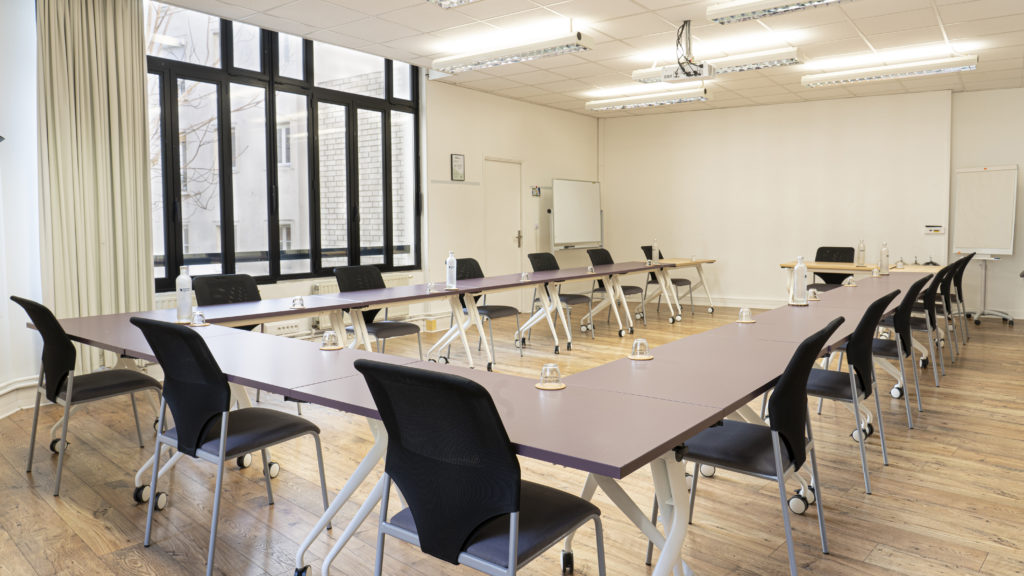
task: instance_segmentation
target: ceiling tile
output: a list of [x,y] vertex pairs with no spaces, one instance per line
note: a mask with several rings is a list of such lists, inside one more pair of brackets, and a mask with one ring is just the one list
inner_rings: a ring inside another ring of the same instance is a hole
[[365,18],[331,29],[336,32],[357,38],[368,40],[377,43],[386,43],[393,40],[416,35],[417,31],[399,24],[376,18]]
[[612,37],[627,39],[629,38],[659,34],[674,33],[676,27],[660,17],[648,12],[594,23],[592,27],[603,33]]
[[573,0],[548,7],[552,10],[563,16],[575,18],[593,23],[638,13],[645,9],[630,0]]
[[270,10],[265,12],[270,16],[294,20],[302,23],[313,29],[332,28],[362,18],[363,14],[324,0],[297,0],[296,2]]
[[533,85],[559,81],[566,78],[545,70],[535,70],[530,72],[507,76],[511,80],[529,85]]
[[[375,0],[371,1],[363,0],[328,0],[329,2],[370,15],[377,15],[397,10],[422,4],[424,0]],[[247,2],[250,0],[242,0]]]
[[879,34],[916,29],[932,26],[938,28],[938,22],[934,10],[930,9],[918,10],[868,18],[858,19],[855,23],[858,29],[866,35]]
[[474,20],[455,11],[439,9],[434,5],[425,2],[421,2],[411,6],[382,14],[380,18],[424,32],[435,32],[449,28],[473,23]]

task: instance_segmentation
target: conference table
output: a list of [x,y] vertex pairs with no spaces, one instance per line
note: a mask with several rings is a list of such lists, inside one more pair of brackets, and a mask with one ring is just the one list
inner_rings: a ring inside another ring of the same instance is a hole
[[[784,307],[757,315],[753,324],[730,324],[655,348],[650,362],[621,359],[565,378],[566,390],[540,391],[532,379],[353,349],[325,351],[316,343],[211,325],[198,329],[230,382],[367,417],[375,442],[296,553],[296,574],[305,574],[304,553],[384,456],[387,439],[366,385],[353,366],[354,359],[366,358],[463,375],[483,385],[493,397],[517,454],[589,473],[582,494],[589,498],[598,485],[661,552],[652,574],[665,575],[676,569],[692,573],[680,556],[686,532],[686,487],[684,463],[676,460],[675,448],[710,425],[737,411],[767,390],[786,365],[800,341],[840,314],[847,321],[832,337],[823,352],[846,339],[869,304],[889,291],[906,288],[922,274],[903,273],[865,280],[856,288],[822,294],[822,300],[805,307]],[[128,320],[134,315],[173,321],[174,310],[60,320],[70,338],[129,357],[156,360],[143,336]],[[617,482],[646,465],[650,465],[664,532],[657,528]],[[323,573],[380,499],[381,485],[379,481],[324,561]],[[269,306],[262,313],[240,304],[213,311],[207,318],[242,324],[281,311]],[[505,281],[467,285],[466,290],[499,289]],[[340,305],[360,302],[346,293]],[[306,309],[326,304],[312,298]],[[240,314],[229,317],[227,308],[236,306]],[[735,356],[743,362],[722,361]],[[541,272],[530,277],[542,281]]]
[[[717,259],[712,259],[692,257],[693,258],[662,258],[656,263],[661,264],[669,264],[678,269],[694,268],[698,275],[698,282],[689,286],[690,293],[702,287],[708,302],[707,313],[714,314],[714,304],[703,273],[703,265],[716,263]],[[678,311],[677,315],[670,318],[670,322],[681,320],[681,307],[675,290],[671,290],[670,300],[674,303]],[[661,287],[662,281],[657,287],[646,295],[642,305],[649,303],[663,291]],[[667,285],[671,287],[671,278],[667,277],[668,269],[662,267],[661,272],[666,275]]]
[[[808,272],[813,273],[819,272],[828,273],[870,274],[878,266],[874,264],[857,265],[851,262],[835,262],[803,261],[807,268]],[[789,270],[787,277],[787,293],[791,292],[793,283],[793,270],[796,264],[795,260],[780,264],[781,268]]]

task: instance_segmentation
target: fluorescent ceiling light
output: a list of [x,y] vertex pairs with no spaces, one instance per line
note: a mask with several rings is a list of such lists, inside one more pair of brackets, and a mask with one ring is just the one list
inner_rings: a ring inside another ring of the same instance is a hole
[[693,102],[703,102],[708,100],[706,89],[702,88],[659,93],[586,102],[585,109],[591,111],[625,110]]
[[604,99],[640,95],[647,95],[659,92],[673,92],[683,90],[698,89],[706,87],[705,81],[701,80],[690,83],[631,83],[590,90],[581,93],[582,97],[589,99]]
[[977,67],[978,56],[972,55],[906,63],[894,65],[855,69],[802,76],[801,82],[804,86],[813,87],[836,85],[872,81],[906,78],[973,70]]
[[522,45],[508,47],[484,52],[461,55],[434,60],[432,64],[433,69],[450,74],[514,63],[524,62],[540,58],[573,53],[590,49],[580,32],[575,34]]
[[802,57],[798,49],[790,47],[774,50],[736,55],[708,61],[713,67],[716,74],[722,74],[775,67],[794,65],[802,63]]
[[435,4],[440,7],[447,9],[457,7],[474,2],[479,0],[426,0],[429,2]]
[[708,8],[706,14],[708,19],[721,24],[726,24],[765,17],[813,7],[838,3],[842,0],[734,0],[713,5]]

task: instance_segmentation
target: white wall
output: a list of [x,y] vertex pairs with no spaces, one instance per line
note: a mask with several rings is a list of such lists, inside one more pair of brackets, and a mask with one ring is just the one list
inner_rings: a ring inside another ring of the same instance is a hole
[[606,119],[600,125],[600,168],[606,244],[617,260],[641,259],[640,245],[656,239],[666,256],[719,258],[719,262],[708,268],[712,295],[722,304],[777,305],[785,300],[785,276],[778,265],[801,254],[811,260],[818,245],[856,246],[859,239],[865,239],[868,262],[877,261],[880,243],[887,240],[894,262],[897,257],[946,260],[946,237],[925,237],[924,224],[948,224],[948,207],[951,97],[949,92],[926,93]]
[[[952,111],[952,161],[950,178],[954,179],[955,169],[999,165],[1023,165],[1024,158],[1024,89],[954,93]],[[1024,174],[1018,172],[1018,195],[1014,242],[1014,254],[988,265],[988,307],[1009,312],[1016,318],[1024,317],[1024,282],[1018,276],[1024,267]],[[981,266],[973,263],[965,275],[964,291],[971,310],[979,310],[981,297]]]
[[[432,281],[444,281],[444,261],[448,251],[454,249],[458,257],[477,257],[487,274],[510,273],[514,270],[491,270],[480,257],[488,223],[480,216],[483,212],[483,170],[485,158],[520,162],[522,167],[521,219],[524,237],[522,270],[530,270],[525,254],[538,251],[550,251],[548,210],[551,206],[551,181],[555,178],[597,180],[597,119],[435,82],[425,81],[426,143],[424,157],[425,203],[424,226],[424,275]],[[466,182],[450,182],[450,154],[465,154]],[[530,186],[542,186],[540,198],[530,196]],[[559,257],[564,266],[576,261],[561,253]]]
[[41,298],[39,252],[36,115],[36,71],[35,2],[31,0],[4,0],[0,5],[0,111],[0,134],[6,138],[0,145],[0,214],[0,290],[3,300],[0,304],[0,403],[0,417],[25,402],[27,390],[15,391],[34,380],[37,374],[41,347],[37,336],[25,327],[27,317],[20,307],[9,300],[11,294],[37,299]]

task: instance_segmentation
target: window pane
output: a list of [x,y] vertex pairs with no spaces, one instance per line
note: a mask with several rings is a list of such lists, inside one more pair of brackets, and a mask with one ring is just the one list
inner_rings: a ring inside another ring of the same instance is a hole
[[220,178],[218,165],[219,153],[217,101],[216,85],[210,83],[179,79],[178,91],[180,195],[182,210],[182,230],[185,265],[190,266],[191,275],[222,273],[222,264],[220,226]]
[[344,266],[349,264],[347,252],[348,246],[347,168],[346,155],[346,107],[321,102],[318,108],[319,174],[320,203],[321,267],[326,270],[338,266]]
[[384,98],[384,58],[324,43],[314,42],[314,81],[317,86],[357,94],[380,98]]
[[402,62],[394,61],[392,69],[393,79],[393,97],[398,99],[411,100],[412,96],[412,84],[411,65]]
[[232,22],[233,48],[233,67],[256,71],[261,71],[261,38],[260,29],[255,26],[238,22]]
[[231,90],[233,197],[236,272],[258,276],[269,275],[269,249],[267,191],[265,89],[256,87],[233,84]]
[[220,18],[153,1],[147,0],[145,7],[145,16],[147,55],[207,66],[220,67],[221,63],[220,44]]
[[290,225],[290,237],[285,240],[283,236],[279,238],[281,250],[281,274],[305,273],[310,271],[309,232],[309,217],[307,111],[307,100],[305,96],[281,92],[276,92],[276,138],[278,162],[277,171],[278,184],[279,222],[281,226]]
[[382,114],[376,111],[358,110],[357,116],[358,152],[360,264],[368,264],[385,263],[383,248],[384,242],[382,146]]
[[409,266],[415,264],[415,191],[416,187],[415,174],[415,116],[410,113],[392,111],[391,116],[391,158],[392,204],[393,266]]
[[301,80],[304,79],[303,50],[303,38],[282,33],[278,33],[278,55],[279,59],[278,68],[278,75]]
[[163,196],[163,150],[162,145],[163,137],[161,125],[162,111],[160,96],[160,77],[154,74],[149,74],[147,80],[150,168],[150,195],[154,264],[154,278],[166,278],[166,257],[164,227],[165,214]]

